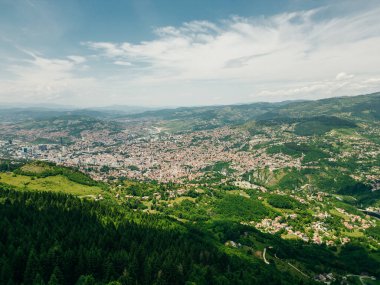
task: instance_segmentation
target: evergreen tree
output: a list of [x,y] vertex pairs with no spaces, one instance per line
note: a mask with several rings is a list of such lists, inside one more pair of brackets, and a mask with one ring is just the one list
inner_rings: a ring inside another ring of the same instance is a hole
[[59,283],[58,279],[54,273],[52,273],[49,280],[47,285],[61,285],[61,283]]
[[76,285],[94,285],[96,284],[96,280],[95,279],[92,275],[81,275],[78,280],[75,284]]
[[[60,285],[64,284],[64,278],[62,273],[59,267],[57,266],[56,266],[53,271],[48,283],[48,285],[56,284]],[[52,284],[50,283],[53,282]],[[54,283],[55,282],[57,283]]]
[[32,284],[33,281],[39,271],[40,271],[38,262],[36,254],[34,249],[32,247],[32,249],[29,254],[24,275],[24,283],[28,284]]
[[34,279],[32,284],[35,285],[45,285],[45,283],[40,274],[38,273],[37,273]]
[[6,283],[10,280],[12,280],[12,270],[10,264],[7,262],[6,261],[5,256],[0,264],[1,268],[0,275],[0,284],[8,284]]

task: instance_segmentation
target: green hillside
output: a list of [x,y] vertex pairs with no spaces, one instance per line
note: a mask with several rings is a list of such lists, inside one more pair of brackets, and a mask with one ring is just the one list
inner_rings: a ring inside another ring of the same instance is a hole
[[65,193],[80,196],[94,196],[103,193],[106,187],[105,185],[95,181],[83,173],[70,168],[58,166],[51,163],[35,161],[37,162],[22,164],[11,172],[7,171],[0,172],[0,183],[3,185],[8,185],[24,191],[47,191]]
[[[315,284],[311,277],[317,272],[350,272],[358,274],[364,270],[374,275],[380,275],[377,261],[362,247],[355,245],[345,247],[338,251],[315,245],[308,245],[295,241],[281,239],[276,235],[263,234],[252,228],[227,219],[213,221],[196,226],[179,222],[164,216],[147,214],[131,211],[115,204],[95,203],[60,194],[31,192],[16,192],[3,186],[0,192],[1,236],[0,243],[3,254],[0,258],[0,283],[5,284],[16,283],[35,284],[229,284]],[[231,215],[230,211],[236,211],[236,206],[232,199],[227,199],[220,205],[227,216]],[[263,249],[269,247],[266,256],[271,265],[266,265],[262,259]],[[247,209],[256,205],[246,204]],[[301,275],[294,267],[302,271]]]
[[[355,207],[337,200],[332,196],[323,202],[313,201],[306,205],[291,197],[247,189],[243,191],[236,188],[223,189],[210,186],[191,190],[180,197],[168,197],[167,192],[178,189],[178,185],[128,181],[117,181],[106,188],[101,184],[91,186],[84,178],[83,184],[72,180],[73,174],[88,177],[73,169],[60,167],[42,162],[22,164],[12,172],[0,172],[0,213],[2,217],[0,245],[4,253],[0,258],[0,283],[49,284],[278,284],[315,284],[314,275],[322,273],[333,272],[336,279],[340,281],[346,274],[360,274],[365,271],[372,276],[380,276],[379,266],[380,256],[375,242],[368,237],[380,238],[376,227],[369,228],[366,233],[357,230],[346,233],[353,241],[347,245],[328,247],[301,241],[298,237],[286,235],[281,231],[274,234],[262,232],[252,226],[266,219],[282,219],[295,212],[299,219],[287,221],[295,230],[303,228],[314,216],[313,210],[320,207],[338,218],[325,220],[336,228],[336,234],[345,231],[337,221],[341,216],[345,219],[354,214],[364,217]],[[350,188],[352,184],[348,183],[341,195],[351,195],[360,188]],[[290,176],[286,183],[283,175],[279,182],[286,189],[293,181]],[[101,192],[105,200],[85,199],[78,198],[93,197]],[[153,192],[162,195],[162,200],[155,200]],[[346,215],[337,211],[335,207],[344,208]],[[117,197],[125,195],[133,197],[126,200]],[[143,196],[149,197],[149,201],[141,201]]]
[[[330,118],[340,125],[339,117],[342,120],[346,119],[346,125],[353,125],[355,122],[380,120],[380,93],[349,97],[331,98],[312,101],[299,101],[295,102],[289,101],[278,103],[258,103],[239,105],[180,108],[146,112],[127,116],[131,119],[141,119],[162,120],[168,123],[163,125],[174,130],[194,130],[215,128],[226,125],[239,125],[251,121],[284,120],[293,120],[303,118],[316,118],[306,123],[304,122],[302,127],[305,129],[310,126],[316,129],[320,127],[323,129],[325,125],[321,120]],[[176,122],[176,126],[174,129],[171,122]]]
[[[95,284],[198,284],[317,284],[316,276],[333,276],[332,284],[350,284],[380,277],[380,221],[375,217],[380,205],[379,177],[380,153],[380,122],[378,117],[380,94],[299,102],[269,103],[162,110],[118,118],[117,122],[106,119],[70,115],[40,118],[33,121],[4,125],[9,136],[17,129],[22,138],[17,141],[2,140],[2,153],[5,157],[0,164],[0,284]],[[52,141],[39,140],[40,130],[66,132],[73,145],[64,148],[51,137]],[[73,168],[37,160],[60,156],[63,162],[72,165],[74,159],[92,156],[94,163],[82,163]],[[19,152],[25,146],[35,149],[27,154]],[[83,136],[83,131],[89,132],[103,130],[89,137]],[[53,144],[39,149],[38,142]]]
[[80,200],[73,197],[47,193],[43,194],[24,192],[17,192],[1,189],[0,194],[1,234],[0,243],[3,253],[0,259],[0,284],[7,284],[169,284],[279,284],[296,284],[302,280],[303,284],[314,283],[293,273],[284,272],[281,266],[265,266],[258,258],[241,256],[239,252],[222,250],[218,241],[197,230],[162,217],[126,211],[119,207],[104,206]]

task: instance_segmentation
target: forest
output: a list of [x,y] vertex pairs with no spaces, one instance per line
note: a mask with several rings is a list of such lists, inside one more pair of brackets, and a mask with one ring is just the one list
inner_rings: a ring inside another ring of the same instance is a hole
[[173,221],[167,218],[126,210],[114,205],[104,205],[80,199],[69,195],[45,192],[18,192],[3,186],[0,192],[0,247],[2,254],[0,258],[0,284],[16,284],[146,284],[294,284],[299,282],[296,277],[286,273],[281,273],[274,267],[265,267],[259,262],[254,263],[248,259],[225,253],[217,246],[217,242],[206,236],[200,231]]

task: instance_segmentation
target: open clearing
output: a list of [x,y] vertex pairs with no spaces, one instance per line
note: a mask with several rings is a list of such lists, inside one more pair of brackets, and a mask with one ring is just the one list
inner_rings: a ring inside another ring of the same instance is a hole
[[75,195],[85,195],[98,194],[102,192],[101,188],[94,186],[90,186],[84,185],[71,181],[66,177],[61,175],[55,176],[51,176],[44,178],[33,178],[29,176],[19,175],[15,175],[11,173],[0,173],[0,182],[6,184],[19,188],[20,190],[60,192]]

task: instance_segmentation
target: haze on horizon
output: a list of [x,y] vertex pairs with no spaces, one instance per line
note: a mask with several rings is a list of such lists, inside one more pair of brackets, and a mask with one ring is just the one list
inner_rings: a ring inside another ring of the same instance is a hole
[[49,104],[87,106],[131,105],[136,106],[179,106],[212,105],[319,98],[356,95],[380,91],[380,2],[376,0],[301,1],[297,0],[275,1],[222,0],[200,1],[141,0],[127,1],[90,1],[0,0],[0,104]]

